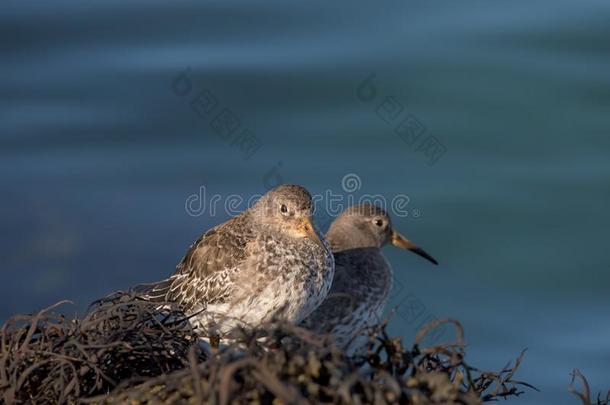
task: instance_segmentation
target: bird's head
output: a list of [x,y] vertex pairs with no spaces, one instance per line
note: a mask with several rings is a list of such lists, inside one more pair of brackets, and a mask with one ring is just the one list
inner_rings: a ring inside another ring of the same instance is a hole
[[313,207],[311,195],[304,187],[297,185],[281,185],[271,190],[261,197],[252,208],[255,215],[259,218],[259,222],[275,233],[294,238],[309,238],[325,250],[327,250],[320,235],[314,225],[312,219],[312,211]]
[[366,248],[380,248],[389,243],[397,247],[409,250],[425,258],[435,264],[439,264],[436,260],[422,249],[409,240],[394,229],[390,218],[387,212],[380,207],[372,204],[361,204],[349,207],[344,211],[333,221],[327,234],[328,239],[334,252],[351,249]]

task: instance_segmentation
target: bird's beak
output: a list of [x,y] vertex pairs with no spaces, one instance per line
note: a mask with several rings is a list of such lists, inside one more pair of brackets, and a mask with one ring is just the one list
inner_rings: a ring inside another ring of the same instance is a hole
[[320,238],[315,229],[312,223],[311,218],[308,217],[301,220],[300,227],[305,236],[309,238],[321,247],[325,251],[328,253],[328,251],[325,245]]
[[396,231],[392,230],[391,238],[391,242],[394,246],[409,250],[423,257],[436,265],[439,263],[435,259],[422,249]]

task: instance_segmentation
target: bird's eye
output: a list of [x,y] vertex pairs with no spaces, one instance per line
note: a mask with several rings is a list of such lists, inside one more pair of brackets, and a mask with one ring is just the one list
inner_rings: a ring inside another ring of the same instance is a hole
[[287,214],[288,212],[288,208],[285,204],[281,204],[280,206],[280,210],[283,214]]
[[379,227],[383,226],[384,223],[383,220],[379,219],[375,219],[374,221],[375,225]]

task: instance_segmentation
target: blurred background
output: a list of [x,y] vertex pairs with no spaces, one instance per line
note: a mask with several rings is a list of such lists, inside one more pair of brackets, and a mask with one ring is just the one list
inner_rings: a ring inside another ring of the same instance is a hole
[[[423,1],[296,5],[285,2],[105,1],[89,2],[6,2],[0,12],[0,215],[1,321],[14,313],[35,311],[64,298],[75,302],[63,311],[82,311],[89,302],[112,291],[169,276],[189,245],[206,229],[230,218],[227,212],[188,205],[234,194],[247,199],[278,182],[302,183],[314,194],[346,194],[341,182],[348,173],[361,181],[354,194],[408,195],[409,215],[394,218],[395,226],[441,261],[437,268],[409,252],[385,249],[396,273],[391,331],[411,339],[422,321],[449,316],[460,320],[465,328],[470,364],[496,370],[528,348],[518,376],[542,389],[512,401],[527,404],[578,403],[567,391],[571,370],[578,367],[589,379],[593,392],[610,389],[610,263],[607,244],[610,225],[610,3],[603,1]],[[325,232],[332,215],[318,211],[318,223]],[[450,327],[441,340],[453,338]]]

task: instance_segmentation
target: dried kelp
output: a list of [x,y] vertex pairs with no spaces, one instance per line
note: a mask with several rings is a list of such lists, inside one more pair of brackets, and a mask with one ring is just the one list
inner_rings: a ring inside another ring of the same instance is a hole
[[[606,393],[605,398],[602,398],[602,394],[598,392],[597,398],[594,403],[591,398],[591,394],[589,384],[585,377],[578,369],[574,369],[572,373],[572,378],[568,390],[575,395],[581,400],[583,405],[610,405],[610,390]],[[582,390],[578,390],[575,386],[576,380],[580,380],[582,384]]]
[[[253,331],[243,331],[240,338],[208,356],[206,361],[199,363],[193,355],[187,369],[153,379],[134,387],[129,381],[125,383],[108,396],[93,398],[90,402],[111,404],[126,403],[154,403],[158,402],[203,403],[211,402],[223,404],[249,402],[272,403],[275,398],[284,403],[306,403],[311,402],[344,403],[476,404],[500,398],[522,395],[521,387],[532,387],[524,382],[513,380],[514,373],[520,364],[523,352],[512,367],[506,367],[499,372],[481,372],[465,363],[464,345],[461,326],[457,321],[437,321],[420,332],[412,348],[406,350],[399,339],[387,337],[384,326],[373,334],[364,354],[352,359],[328,340],[296,326],[280,323],[273,323]],[[455,343],[420,349],[419,344],[426,333],[442,323],[453,323],[458,331]]]
[[[499,372],[482,372],[466,363],[462,327],[454,320],[437,321],[427,326],[418,334],[412,347],[406,349],[400,339],[387,336],[384,325],[372,333],[368,344],[358,356],[350,357],[327,338],[296,326],[280,322],[271,323],[252,330],[242,330],[234,340],[213,348],[200,342],[183,314],[170,306],[147,302],[128,294],[116,294],[94,305],[84,318],[68,321],[53,313],[54,306],[33,316],[17,316],[8,321],[3,328],[0,358],[0,393],[5,403],[41,402],[64,403],[214,403],[226,404],[237,402],[280,403],[360,403],[473,404],[520,395],[529,384],[514,379],[514,374],[521,362],[523,353],[512,366],[507,366]],[[445,323],[453,324],[456,331],[455,342],[427,347],[421,343],[428,332]]]
[[68,320],[53,312],[63,301],[32,316],[18,315],[4,323],[1,334],[0,363],[0,397],[4,403],[49,403],[75,402],[80,398],[108,392],[126,379],[149,377],[184,368],[189,350],[198,340],[184,315],[179,310],[140,300],[128,294],[119,293],[95,303],[83,319]]

